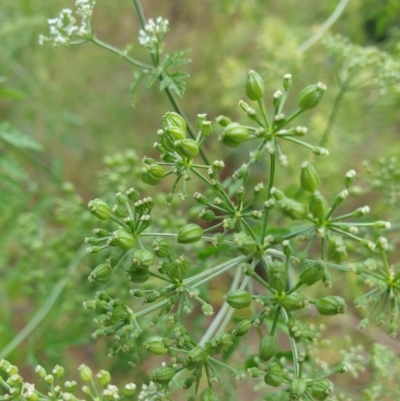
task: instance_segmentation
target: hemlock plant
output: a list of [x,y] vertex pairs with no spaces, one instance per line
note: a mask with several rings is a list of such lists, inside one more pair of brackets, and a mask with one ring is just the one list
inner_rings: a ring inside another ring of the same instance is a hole
[[[76,12],[64,8],[57,18],[49,20],[50,34],[38,40],[60,46],[91,42],[117,54],[137,68],[137,83],[143,80],[148,88],[159,80],[161,90],[165,90],[174,110],[164,113],[153,146],[159,158],[144,157],[140,176],[142,182],[167,193],[165,209],[178,197],[193,206],[197,216],[178,227],[163,228],[158,221],[160,205],[133,185],[115,194],[115,200],[95,198],[87,207],[100,224],[86,240],[89,254],[100,253],[105,258],[89,275],[90,283],[105,286],[83,306],[94,313],[98,328],[93,335],[111,337],[110,355],[128,354],[132,365],[137,364],[144,352],[160,356],[160,366],[150,372],[150,382],[135,394],[136,384],[127,384],[123,390],[111,384],[109,372],[99,371],[96,384],[91,371],[85,364],[79,367],[81,380],[87,383],[80,389],[90,400],[110,400],[134,395],[139,400],[199,399],[205,401],[222,399],[220,382],[233,378],[246,381],[246,386],[255,387],[266,401],[348,400],[334,386],[335,375],[346,373],[355,374],[365,368],[355,347],[341,353],[341,359],[331,366],[319,359],[317,345],[323,344],[324,327],[314,323],[346,312],[348,302],[332,290],[332,272],[345,283],[349,275],[357,275],[370,289],[354,300],[355,307],[369,311],[358,326],[361,331],[373,320],[387,328],[393,337],[397,335],[400,267],[389,264],[387,255],[391,245],[383,234],[391,227],[390,222],[367,219],[369,206],[361,206],[349,212],[341,211],[357,174],[350,169],[343,178],[342,189],[331,199],[326,199],[317,167],[318,157],[329,157],[329,150],[306,141],[307,128],[296,124],[296,119],[322,101],[327,88],[322,82],[309,85],[297,94],[297,108],[289,110],[285,101],[292,95],[292,75],[283,76],[282,87],[269,96],[261,75],[249,69],[244,89],[249,102],[239,101],[244,118],[236,122],[224,115],[211,122],[205,114],[198,114],[193,128],[174,95],[183,96],[186,73],[173,70],[189,61],[183,51],[163,56],[164,38],[169,29],[169,22],[161,17],[146,22],[139,1],[134,2],[142,27],[138,42],[150,52],[152,64],[144,63],[96,38],[92,21],[94,0],[76,0]],[[53,400],[75,400],[79,396],[76,382],[63,382],[64,368],[56,366],[50,375],[40,365],[36,371],[48,386],[48,393],[41,393],[18,374],[18,368],[2,359],[0,367],[8,378],[1,382],[7,393],[0,399]],[[212,160],[207,151],[207,143],[218,139],[229,148],[251,149],[242,166],[231,174],[224,173],[225,160]],[[288,165],[287,153],[300,152],[306,160],[298,166],[298,191],[285,191],[285,183],[277,179],[277,171]],[[122,303],[116,291],[108,291],[107,284],[114,275],[124,275],[131,285],[132,302]],[[255,184],[252,179],[252,169],[263,162],[266,167],[262,182]],[[370,386],[362,393],[363,400],[378,399],[381,389]],[[204,315],[201,330],[193,320],[195,313]],[[376,345],[375,356],[385,353]],[[245,349],[250,350],[251,358],[244,358]],[[229,286],[220,285],[222,276]],[[309,287],[317,288],[315,297]]]

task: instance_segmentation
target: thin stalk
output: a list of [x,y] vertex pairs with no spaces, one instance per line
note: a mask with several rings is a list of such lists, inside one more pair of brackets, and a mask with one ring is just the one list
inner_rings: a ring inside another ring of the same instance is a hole
[[327,142],[328,142],[331,131],[332,128],[339,109],[340,104],[344,96],[346,91],[346,86],[341,84],[339,92],[335,99],[327,125],[320,141],[319,146],[326,146]]
[[[205,333],[199,342],[199,346],[204,346],[207,341],[213,336],[217,329],[221,324],[230,309],[233,309],[225,302],[224,302],[218,313],[215,317]],[[236,290],[238,285],[241,274],[242,273],[240,268],[237,268],[236,272],[229,291]]]
[[301,54],[309,48],[321,38],[339,18],[347,6],[350,0],[341,0],[338,5],[334,11],[329,17],[321,26],[319,30],[303,43],[299,47],[297,51]]
[[[292,351],[293,356],[294,370],[295,377],[297,378],[299,377],[300,369],[300,365],[298,361],[298,355],[297,346],[295,341],[293,337],[289,334],[289,339]],[[288,328],[289,326],[289,318],[287,313],[285,309],[281,307],[281,312],[285,323]]]
[[62,277],[55,285],[43,305],[21,331],[14,337],[12,341],[5,346],[0,352],[0,359],[5,358],[25,340],[36,328],[44,319],[60,296],[68,282],[75,272],[86,252],[86,245],[80,247],[73,260],[71,261],[67,270],[67,274]]
[[[182,116],[187,123],[187,129],[189,134],[191,138],[195,140],[196,136],[191,126],[188,122],[189,121],[186,116],[184,112],[181,108],[178,102],[171,91],[167,86],[165,91],[170,102],[175,111]],[[142,29],[144,29],[146,24],[146,20],[142,6],[140,0],[133,0],[133,1]],[[206,156],[200,147],[200,154],[204,162],[209,165],[210,164]],[[157,67],[157,59],[155,55],[151,54],[152,61],[154,66]],[[161,73],[159,78],[162,83],[164,78]]]

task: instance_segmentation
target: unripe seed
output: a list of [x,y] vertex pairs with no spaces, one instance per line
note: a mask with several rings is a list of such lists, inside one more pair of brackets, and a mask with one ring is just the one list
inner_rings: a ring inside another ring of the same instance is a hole
[[321,83],[316,84],[308,86],[301,91],[298,97],[298,103],[300,108],[304,110],[311,109],[315,107],[320,101],[323,97],[326,90],[326,86]]
[[129,232],[122,228],[121,228],[113,232],[112,244],[117,246],[123,250],[127,251],[134,247],[136,243],[136,238]]
[[315,383],[311,386],[311,392],[313,397],[318,400],[321,401],[325,400],[333,391],[334,387],[333,383],[330,380],[326,379],[322,379]]
[[168,256],[170,247],[169,244],[168,240],[165,238],[156,238],[153,242],[153,249],[158,257],[164,258]]
[[237,147],[249,139],[249,133],[247,128],[237,123],[231,123],[225,128],[221,136],[222,142],[226,145],[230,147]]
[[157,164],[151,164],[150,166],[146,166],[142,168],[141,178],[143,182],[148,184],[151,185],[157,185],[161,180],[164,176],[165,173],[163,168]]
[[328,213],[329,207],[324,197],[317,191],[310,196],[309,201],[309,207],[310,211],[315,218],[319,219],[319,221],[323,222],[325,217]]
[[180,229],[177,236],[177,242],[179,243],[186,244],[196,242],[200,240],[203,234],[203,230],[202,229],[199,225],[195,224],[188,224]]
[[162,125],[163,129],[166,129],[170,127],[179,127],[182,131],[186,132],[187,127],[185,121],[182,116],[177,113],[173,112],[167,112],[163,117]]
[[347,308],[344,299],[338,296],[328,296],[323,298],[319,298],[315,304],[316,307],[318,311],[321,315],[333,315],[341,313],[344,313]]
[[110,218],[111,214],[109,207],[105,201],[101,199],[97,198],[88,203],[89,211],[99,219],[103,220],[107,220]]
[[277,340],[275,336],[268,335],[263,338],[260,344],[259,351],[259,356],[261,360],[266,361],[267,361],[274,357],[277,351],[278,347],[278,345]]
[[144,249],[138,249],[134,251],[133,256],[133,265],[140,267],[147,268],[154,264],[154,255],[151,251]]
[[175,142],[176,150],[179,155],[186,158],[193,159],[199,152],[199,146],[197,142],[195,140],[191,139],[184,139]]
[[245,86],[246,93],[249,99],[254,101],[258,101],[262,100],[264,92],[265,87],[264,83],[262,79],[258,73],[252,70],[249,70],[247,74],[247,78]]
[[230,292],[225,295],[224,297],[227,303],[232,307],[236,309],[240,309],[248,307],[251,303],[252,299],[251,294],[244,290],[239,289]]
[[284,379],[282,369],[279,363],[275,362],[270,362],[267,367],[266,369],[266,373],[264,377],[264,380],[266,384],[276,387],[283,383]]
[[174,368],[167,366],[163,366],[165,367],[161,367],[154,370],[151,377],[154,382],[164,384],[168,384],[175,375],[175,371]]
[[103,263],[103,264],[98,265],[91,273],[88,278],[88,280],[92,283],[96,284],[101,285],[108,283],[111,277],[112,269],[111,265],[107,263]]
[[314,166],[308,162],[304,162],[301,166],[300,180],[301,186],[303,190],[311,192],[315,192],[319,186],[320,186],[321,182],[320,178]]
[[202,391],[202,392],[200,395],[200,401],[219,401],[219,399],[218,395],[213,388],[209,387]]

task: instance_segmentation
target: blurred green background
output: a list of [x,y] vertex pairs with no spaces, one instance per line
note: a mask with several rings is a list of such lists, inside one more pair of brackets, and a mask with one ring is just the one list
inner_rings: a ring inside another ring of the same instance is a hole
[[[19,146],[3,140],[0,144],[0,295],[2,305],[0,316],[0,349],[12,340],[43,304],[57,282],[65,276],[83,239],[93,226],[85,209],[88,200],[112,188],[112,183],[122,178],[129,183],[132,176],[129,169],[121,171],[111,161],[104,171],[104,156],[119,154],[122,161],[126,149],[134,149],[139,159],[153,153],[152,147],[164,113],[172,109],[165,95],[156,86],[147,92],[143,86],[138,88],[133,105],[129,95],[129,87],[133,80],[133,70],[129,64],[93,44],[62,48],[38,44],[38,34],[47,32],[46,19],[56,16],[63,7],[73,7],[73,2],[66,0],[2,0],[0,8],[0,77],[3,96],[0,100],[0,123],[7,123],[24,137],[23,145]],[[194,124],[197,113],[207,113],[210,119],[224,113],[234,120],[245,120],[237,104],[245,96],[243,86],[247,69],[256,69],[263,77],[270,97],[279,86],[285,73],[292,73],[294,81],[293,94],[287,103],[294,108],[298,91],[307,85],[321,81],[329,87],[321,107],[301,118],[303,124],[310,127],[310,142],[318,142],[327,123],[338,89],[332,62],[320,41],[303,52],[298,51],[301,45],[317,32],[339,4],[338,0],[245,0],[189,0],[143,1],[146,18],[162,16],[170,20],[171,30],[166,39],[166,51],[191,49],[193,62],[185,68],[191,74],[181,106]],[[331,158],[319,163],[326,178],[338,174],[338,184],[328,183],[326,190],[331,195],[340,185],[341,178],[350,167],[361,171],[364,158],[376,164],[379,157],[400,154],[399,119],[399,91],[389,89],[385,94],[372,90],[354,92],[345,97],[338,112],[329,144]],[[111,362],[104,362],[106,343],[93,341],[89,335],[94,329],[80,304],[95,293],[88,285],[86,278],[94,262],[83,256],[62,294],[40,325],[12,354],[13,362],[23,366],[58,363],[73,367],[82,362],[97,366],[113,366]],[[357,45],[378,47],[396,60],[400,60],[400,2],[387,0],[352,0],[330,31],[349,37]],[[132,2],[128,0],[115,2],[98,0],[94,14],[94,29],[99,38],[120,48],[133,44],[132,55],[149,63],[149,55],[137,43],[139,24]],[[290,164],[286,176],[288,186],[297,179],[298,164],[308,155],[292,155],[287,148]],[[233,169],[244,161],[238,151],[224,151]],[[387,218],[397,210],[377,200],[376,205],[383,218]],[[217,141],[209,141],[209,151],[218,159],[220,145]],[[368,192],[365,199],[369,204],[380,197],[378,192]],[[360,186],[368,187],[368,174],[364,173]],[[63,184],[65,180],[74,184],[76,192]]]

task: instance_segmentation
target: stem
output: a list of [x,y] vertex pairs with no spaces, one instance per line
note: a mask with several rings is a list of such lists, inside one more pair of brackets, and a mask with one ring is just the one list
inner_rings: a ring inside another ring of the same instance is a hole
[[[218,313],[199,342],[199,345],[203,347],[208,340],[212,337],[230,309],[233,309],[225,302],[224,302]],[[236,272],[229,291],[232,291],[236,289],[238,285],[241,274],[241,269],[237,268]]]
[[[275,168],[275,162],[276,160],[275,153],[274,153],[270,155],[270,168],[269,183],[267,197],[268,201],[271,197],[271,190],[273,186],[274,182]],[[260,238],[260,244],[262,247],[267,228],[269,209],[266,209],[264,213]]]
[[72,261],[71,261],[67,270],[67,274],[62,277],[55,285],[43,305],[26,325],[14,338],[11,342],[6,345],[0,352],[0,359],[5,358],[27,338],[43,320],[49,312],[61,294],[70,279],[75,272],[85,254],[86,246],[81,246]]
[[[175,111],[182,116],[187,123],[187,129],[189,134],[194,141],[196,137],[192,128],[188,122],[188,120],[185,114],[181,108],[178,102],[175,98],[170,89],[166,86],[165,91],[170,102]],[[133,1],[142,29],[144,29],[146,24],[146,19],[141,5],[140,0],[133,0]],[[200,147],[200,154],[204,162],[209,165],[210,164],[202,149]],[[152,61],[154,66],[157,67],[157,59],[154,54],[151,54]],[[158,79],[162,82],[164,78],[163,78],[162,73]]]
[[118,55],[131,64],[142,69],[149,70],[149,71],[153,68],[149,65],[141,62],[129,56],[122,51],[115,47],[107,43],[102,41],[94,36],[91,39],[91,41],[99,46],[112,52]]
[[[293,337],[289,334],[289,339],[291,346],[293,355],[294,367],[294,373],[296,378],[300,377],[299,376],[300,370],[300,365],[298,361],[298,355],[296,343]],[[289,318],[287,313],[285,309],[281,307],[281,312],[284,320],[287,327],[289,327]]]
[[328,122],[322,137],[320,141],[319,146],[326,146],[327,142],[328,142],[330,133],[335,119],[337,115],[338,109],[339,111],[339,106],[343,98],[346,91],[346,86],[341,84],[340,89],[338,95],[336,96]]
[[309,48],[321,38],[338,19],[341,15],[345,9],[348,4],[349,0],[341,0],[338,5],[334,11],[325,22],[321,25],[320,29],[302,44],[299,46],[298,51],[301,54]]

